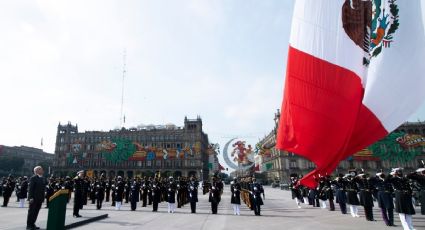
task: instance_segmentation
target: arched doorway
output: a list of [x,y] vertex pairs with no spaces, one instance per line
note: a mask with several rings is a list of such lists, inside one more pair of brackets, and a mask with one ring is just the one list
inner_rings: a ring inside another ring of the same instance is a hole
[[148,177],[154,177],[154,172],[152,171],[145,171],[143,174],[144,178],[145,176]]
[[114,178],[116,175],[114,170],[111,170],[109,173],[109,177]]
[[173,173],[170,171],[165,171],[161,173],[161,176],[164,177],[169,178],[167,177],[173,176]]
[[181,177],[182,176],[182,172],[180,171],[175,171],[174,174],[174,178]]
[[129,178],[133,178],[134,176],[134,172],[132,171],[127,171],[127,177]]
[[123,177],[124,177],[124,171],[120,170],[121,171],[118,171],[117,175]]
[[191,176],[197,177],[197,172],[195,171],[189,171],[188,176],[188,177],[192,177]]
[[136,170],[138,171],[135,171],[135,175],[133,176],[140,178],[141,178],[143,174],[142,173],[140,170]]
[[103,171],[100,171],[100,176],[106,177],[107,175],[106,171],[105,170],[101,170]]
[[69,176],[68,171],[62,171],[59,173],[60,177],[64,177]]

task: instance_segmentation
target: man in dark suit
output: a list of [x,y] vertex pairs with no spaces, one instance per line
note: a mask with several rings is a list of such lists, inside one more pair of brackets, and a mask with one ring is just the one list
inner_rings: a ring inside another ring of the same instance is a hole
[[29,184],[28,201],[29,199],[29,207],[27,219],[27,225],[26,229],[32,229],[30,230],[38,229],[40,228],[35,225],[36,219],[37,221],[38,214],[43,202],[45,194],[45,189],[47,182],[45,178],[43,177],[44,171],[42,167],[37,165],[34,169],[34,173],[35,175],[31,177]]

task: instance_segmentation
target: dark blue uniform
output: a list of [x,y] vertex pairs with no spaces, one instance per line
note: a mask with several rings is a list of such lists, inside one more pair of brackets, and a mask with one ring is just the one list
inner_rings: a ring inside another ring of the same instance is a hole
[[340,208],[342,214],[347,214],[347,205],[346,207],[347,199],[346,190],[347,182],[342,176],[338,176],[337,179],[332,182],[332,186],[333,185],[336,192],[336,202],[339,204]]
[[263,189],[262,185],[257,182],[254,181],[251,185],[250,191],[251,191],[253,202],[254,212],[257,216],[261,215],[261,210],[260,206],[264,204],[262,198],[261,199],[261,194],[264,193],[264,189]]
[[134,180],[130,186],[130,196],[131,210],[134,211],[135,211],[137,206],[137,202],[139,202],[140,187],[140,183],[138,181]]
[[198,201],[198,183],[195,181],[190,181],[188,185],[188,199],[190,203],[191,207],[191,213],[196,213],[196,204]]
[[381,211],[383,219],[387,226],[393,226],[394,224],[394,218],[393,209],[394,211],[393,194],[394,190],[392,185],[386,177],[382,174],[381,176],[377,177],[375,181],[376,181],[375,186],[377,190],[378,190],[377,195],[378,204],[381,209]]
[[221,194],[219,182],[215,181],[214,181],[210,184],[209,191],[209,201],[211,204],[212,215],[213,214],[217,214],[218,206],[218,205],[221,200]]

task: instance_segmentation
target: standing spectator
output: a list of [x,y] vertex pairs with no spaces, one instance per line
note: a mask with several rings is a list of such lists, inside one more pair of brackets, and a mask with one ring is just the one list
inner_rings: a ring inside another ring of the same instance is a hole
[[29,190],[28,195],[29,203],[29,207],[27,219],[27,225],[26,229],[32,229],[30,230],[39,229],[35,224],[37,217],[45,196],[45,190],[47,183],[46,179],[43,177],[44,171],[42,167],[37,165],[34,169],[34,173],[35,175],[31,177],[29,184]]

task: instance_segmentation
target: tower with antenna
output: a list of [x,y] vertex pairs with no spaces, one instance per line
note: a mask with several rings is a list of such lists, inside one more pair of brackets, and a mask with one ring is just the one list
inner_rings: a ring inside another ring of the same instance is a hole
[[123,54],[123,62],[122,79],[122,88],[121,101],[120,118],[120,128],[124,127],[125,125],[125,115],[123,110],[124,106],[124,99],[125,79],[127,70],[126,69],[126,49],[124,49]]

